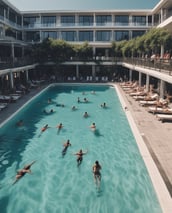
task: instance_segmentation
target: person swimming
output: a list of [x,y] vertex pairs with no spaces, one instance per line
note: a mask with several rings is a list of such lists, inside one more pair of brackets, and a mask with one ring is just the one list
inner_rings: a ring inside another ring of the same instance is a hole
[[83,115],[84,118],[87,118],[89,116],[87,112],[86,111]]
[[83,158],[83,155],[87,154],[88,151],[86,150],[84,153],[82,150],[82,149],[78,152],[73,154],[76,155],[77,155],[77,163],[78,167],[82,162]]
[[19,120],[16,124],[16,126],[20,127],[24,125],[23,120]]
[[106,108],[107,106],[105,102],[102,104],[101,105],[102,108]]
[[71,144],[69,140],[69,138],[66,143],[63,144],[64,148],[62,151],[62,154],[63,158],[66,153],[69,146],[71,146]]
[[100,171],[102,168],[98,161],[95,161],[95,163],[92,168],[92,170],[95,182],[97,187],[99,188],[100,186],[101,179],[101,175]]
[[49,127],[48,128],[48,124],[47,124],[41,129],[41,133],[42,132],[46,131]]
[[72,111],[73,111],[77,110],[76,106],[72,106]]
[[59,124],[59,126],[58,124],[56,128],[58,129],[57,133],[61,132],[60,131],[63,127],[62,123]]
[[92,125],[90,127],[92,131],[95,131],[96,130],[96,126],[95,123],[92,123]]
[[31,173],[31,168],[30,170],[31,166],[37,161],[34,161],[29,164],[23,167],[23,169],[21,169],[18,171],[17,172],[15,179],[16,180],[12,183],[14,184],[27,173]]

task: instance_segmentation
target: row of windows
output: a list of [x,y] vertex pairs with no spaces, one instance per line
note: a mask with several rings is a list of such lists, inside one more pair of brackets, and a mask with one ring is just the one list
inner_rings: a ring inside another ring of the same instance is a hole
[[[62,25],[73,25],[76,23],[78,23],[83,26],[92,26],[94,23],[94,16],[92,15],[88,15],[82,16],[84,15],[79,15],[77,21],[75,16],[61,16],[60,19]],[[108,23],[117,23],[115,24],[121,23],[124,25],[128,25],[129,23],[129,16],[127,15],[116,15],[112,21],[112,15],[96,15],[95,17],[95,21],[97,25],[104,25]],[[40,23],[40,19],[37,15],[37,17],[24,17],[24,26],[33,26],[36,24]],[[52,24],[56,25],[56,16],[44,16],[42,17],[41,18],[41,24],[46,25]],[[146,25],[146,16],[132,16],[132,18],[131,22],[136,24],[138,23],[142,25]],[[152,22],[152,18],[150,15],[148,18],[148,23],[150,23]]]
[[[95,34],[95,39],[94,36],[94,32],[92,31],[79,31],[78,33],[75,31],[62,31],[61,33],[59,32],[49,31],[51,32],[46,31],[48,32],[42,32],[41,34],[41,38],[42,40],[46,38],[61,39],[65,40],[66,41],[100,41],[109,42],[115,40],[115,41],[128,40],[131,38],[135,38],[135,37],[143,35],[146,32],[144,31],[131,31],[133,32],[127,31],[113,31],[115,32],[109,31],[96,31]],[[40,33],[38,32],[26,32],[25,36],[25,40],[28,41],[39,41],[40,39]]]

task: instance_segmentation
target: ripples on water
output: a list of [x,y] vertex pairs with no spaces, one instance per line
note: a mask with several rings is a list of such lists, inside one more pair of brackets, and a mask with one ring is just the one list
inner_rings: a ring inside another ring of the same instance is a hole
[[[125,212],[129,213],[138,212],[157,213],[161,212],[158,202],[149,177],[139,153],[133,136],[116,94],[113,88],[96,86],[78,87],[74,86],[68,87],[54,87],[45,92],[30,104],[0,130],[0,204],[2,213],[35,213],[60,212],[69,213],[104,213]],[[92,173],[92,164],[98,159],[102,167],[102,180],[100,190],[96,189]],[[32,174],[26,174],[19,182],[12,186],[15,176],[17,170],[35,159],[36,163],[32,167]],[[78,167],[77,166],[75,153],[82,148],[84,150],[88,149],[88,153],[84,155],[82,164]],[[69,138],[73,146],[69,147],[64,158],[62,155],[63,143]],[[24,121],[24,127],[16,128],[15,123],[21,119]],[[57,134],[56,125],[63,122],[64,128]],[[94,121],[98,129],[93,133],[89,127]],[[50,128],[46,130],[42,135],[40,131],[45,124],[49,124]],[[43,113],[44,108],[48,111],[53,108],[55,112],[49,115]],[[108,103],[106,110],[99,106],[104,102]],[[82,115],[86,110],[90,116],[85,119]],[[71,108],[74,104],[78,109],[72,112]],[[48,105],[47,101],[49,97],[54,101]],[[83,103],[76,103],[79,96]],[[83,102],[84,97],[88,99],[88,103]],[[62,102],[66,107],[59,107]],[[90,94],[94,90],[97,94]],[[84,90],[85,94],[81,94]]]

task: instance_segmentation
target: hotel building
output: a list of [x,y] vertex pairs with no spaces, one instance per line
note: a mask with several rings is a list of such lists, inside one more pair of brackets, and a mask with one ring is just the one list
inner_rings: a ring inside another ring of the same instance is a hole
[[[112,69],[113,65],[114,65],[111,59],[111,52],[112,42],[115,41],[129,40],[144,34],[153,27],[162,27],[172,31],[172,1],[162,0],[152,9],[142,10],[104,10],[82,11],[78,10],[74,11],[61,11],[56,10],[52,11],[19,11],[16,7],[6,0],[1,0],[0,3],[0,75],[3,76],[7,75],[12,80],[14,76],[19,75],[21,71],[26,73],[27,79],[28,77],[29,70],[35,69],[37,65],[32,63],[28,57],[28,51],[32,44],[42,42],[44,39],[49,38],[64,40],[72,44],[81,44],[86,41],[93,49],[93,55],[98,58],[101,57],[102,62],[99,66],[94,62],[91,61],[86,63],[79,61],[69,61],[64,64],[73,67],[75,73],[74,75],[78,78],[84,70],[90,70],[89,75],[95,77],[97,72],[101,71],[101,66],[107,66],[107,69]],[[132,77],[132,70],[129,64],[118,62],[116,64],[127,68],[129,70],[130,81]],[[10,82],[12,88],[14,82]],[[143,73],[147,74],[147,70]]]

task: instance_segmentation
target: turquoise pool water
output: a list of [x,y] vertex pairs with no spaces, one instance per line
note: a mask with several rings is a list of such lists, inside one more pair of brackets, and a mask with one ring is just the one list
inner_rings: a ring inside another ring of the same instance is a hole
[[[149,176],[139,152],[134,138],[129,125],[114,88],[107,86],[71,86],[54,86],[45,91],[30,103],[6,124],[0,130],[0,203],[1,213],[48,213],[132,213],[136,212],[143,213],[158,213],[162,212]],[[16,184],[12,185],[15,178],[16,171],[36,159],[36,163],[31,168],[33,174],[27,174],[21,179]],[[102,179],[100,189],[97,188],[94,182],[92,171],[92,166],[97,159],[102,167]],[[83,156],[83,161],[78,168],[75,154],[81,149],[88,150],[87,154]],[[67,151],[65,157],[62,156],[63,144],[68,138],[72,145]],[[23,127],[16,127],[16,122],[21,119],[25,122]],[[96,132],[91,131],[89,127],[94,121],[97,127]],[[61,122],[64,126],[58,134],[56,126]],[[41,128],[47,124],[51,127],[41,134]],[[52,108],[55,112],[51,114],[45,114],[43,110],[50,111]],[[99,105],[106,101],[107,108],[103,108]],[[88,119],[83,117],[85,110],[89,115]],[[88,99],[88,103],[83,102],[84,98]],[[72,111],[72,106],[76,106],[76,110]],[[79,96],[81,103],[76,102]],[[51,97],[52,103],[47,102]],[[95,95],[90,92],[95,90]],[[64,108],[59,105],[64,103]]]

